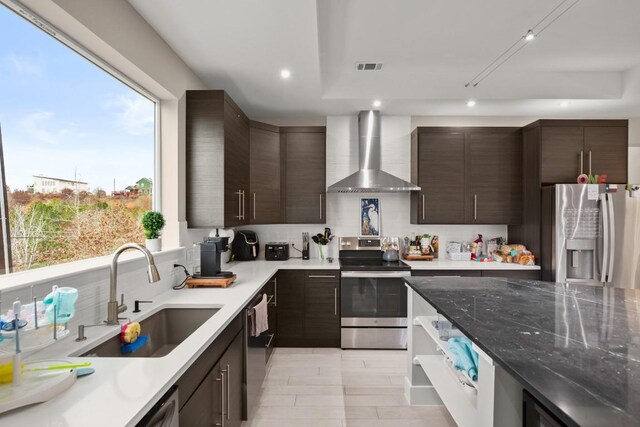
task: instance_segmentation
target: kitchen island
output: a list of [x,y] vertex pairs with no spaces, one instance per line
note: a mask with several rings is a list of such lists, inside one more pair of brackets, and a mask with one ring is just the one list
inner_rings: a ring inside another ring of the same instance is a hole
[[[522,389],[531,394],[561,424],[572,426],[627,426],[640,424],[640,291],[581,285],[567,285],[535,281],[494,278],[414,278],[405,279],[409,287],[409,316],[413,325],[409,334],[409,372],[406,384],[407,396],[413,404],[430,404],[434,393],[443,400],[459,425],[522,425]],[[434,343],[442,353],[442,343],[429,340],[429,319],[438,319],[440,315],[448,320],[472,341],[474,349],[480,354],[477,385],[471,392],[450,379],[456,376],[440,378],[437,369],[429,369],[438,352],[433,350]]]

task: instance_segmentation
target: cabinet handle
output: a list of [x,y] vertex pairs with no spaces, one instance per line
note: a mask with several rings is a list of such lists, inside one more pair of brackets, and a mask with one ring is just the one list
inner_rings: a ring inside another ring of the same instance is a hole
[[235,217],[242,221],[242,192],[243,191],[239,190],[234,194],[237,194],[238,196],[238,216]]
[[474,194],[474,220],[478,219],[477,218],[477,194]]
[[425,220],[425,196],[423,192],[422,197],[422,220]]
[[224,427],[225,423],[225,414],[224,387],[224,379],[225,377],[224,370],[221,371],[221,376],[220,378],[216,378],[216,382],[217,381],[221,382],[220,390],[221,402],[221,423],[217,423],[214,425]]
[[226,398],[226,407],[227,411],[226,416],[227,416],[227,420],[229,420],[230,408],[230,366],[231,365],[227,364],[227,370],[226,368],[227,377]]
[[270,348],[272,342],[275,336],[275,334],[270,334],[270,338],[268,342],[265,346],[265,348]]
[[245,220],[246,216],[245,217],[246,205],[245,196],[245,192],[246,191],[242,190],[242,220]]
[[334,275],[310,275],[307,277],[312,278],[336,278],[336,276]]
[[337,288],[334,288],[334,316],[337,316]]
[[589,175],[593,174],[592,173],[592,153],[593,152],[589,151]]
[[277,278],[274,278],[274,307],[277,307]]
[[584,153],[582,150],[580,153],[579,164],[580,174],[583,174],[584,172],[583,162],[584,160]]
[[322,194],[319,194],[319,217],[322,221],[323,216],[322,207]]
[[254,191],[253,196],[253,218],[255,221],[256,217],[256,194]]

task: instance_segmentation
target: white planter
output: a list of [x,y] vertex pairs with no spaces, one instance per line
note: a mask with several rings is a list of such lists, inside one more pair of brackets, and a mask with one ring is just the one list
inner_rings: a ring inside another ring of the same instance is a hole
[[149,251],[153,252],[157,252],[161,251],[161,238],[156,238],[158,239],[145,239],[145,246]]
[[640,190],[634,190],[630,191],[630,197],[635,198],[640,198]]

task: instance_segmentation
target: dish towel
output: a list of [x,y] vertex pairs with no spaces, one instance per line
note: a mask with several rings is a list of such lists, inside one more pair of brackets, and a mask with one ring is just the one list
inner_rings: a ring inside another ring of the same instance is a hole
[[268,320],[268,308],[267,295],[263,293],[263,298],[258,304],[254,306],[254,320],[252,323],[252,336],[258,336],[269,329]]
[[465,337],[455,337],[448,340],[450,353],[454,356],[454,365],[456,369],[466,372],[467,374],[472,380],[477,381],[478,375],[478,354],[473,350],[471,341]]

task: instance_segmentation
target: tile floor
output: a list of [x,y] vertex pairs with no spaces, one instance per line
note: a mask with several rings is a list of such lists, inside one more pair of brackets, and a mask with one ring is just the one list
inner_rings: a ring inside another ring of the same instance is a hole
[[249,427],[410,427],[418,426],[431,427],[455,427],[455,423],[444,406],[409,406],[404,397],[404,384],[406,351],[378,350],[380,351],[300,348],[277,348],[272,356],[260,400],[252,421],[242,425]]

